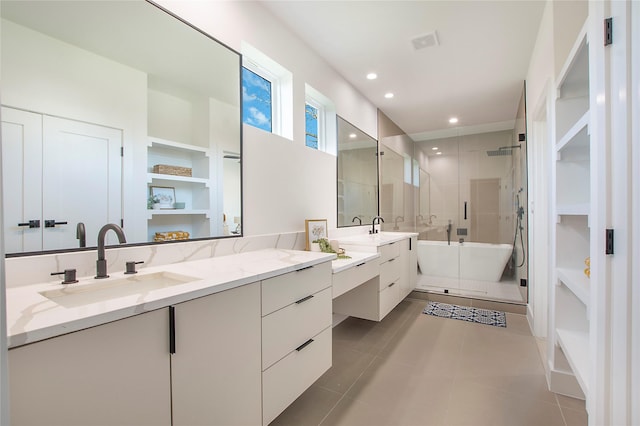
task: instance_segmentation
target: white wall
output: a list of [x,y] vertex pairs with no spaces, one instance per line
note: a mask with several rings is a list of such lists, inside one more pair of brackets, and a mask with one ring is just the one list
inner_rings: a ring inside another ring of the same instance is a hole
[[335,103],[336,113],[377,140],[377,108],[359,93],[324,61],[257,2],[191,2],[164,0],[158,3],[239,52],[244,41],[293,73],[293,141],[246,126],[243,129],[243,166],[244,234],[250,235],[303,230],[305,218],[327,218],[329,228],[336,227],[336,157],[304,147],[304,120],[305,82]]
[[553,95],[552,90],[555,72],[555,64],[549,59],[554,57],[554,46],[553,3],[548,2],[545,8],[527,73],[527,101],[528,105],[527,124],[530,144],[528,144],[529,172],[528,180],[529,186],[529,266],[529,298],[528,315],[533,334],[538,337],[547,337],[548,301],[548,292],[550,276],[549,263],[550,250],[549,243],[550,224],[553,224],[549,209],[550,203],[549,196],[551,192],[550,171],[552,118],[551,118]]

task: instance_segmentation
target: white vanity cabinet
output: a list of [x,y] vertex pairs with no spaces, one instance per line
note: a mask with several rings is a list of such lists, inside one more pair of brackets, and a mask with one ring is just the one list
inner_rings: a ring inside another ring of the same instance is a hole
[[401,261],[402,263],[401,267],[400,290],[400,300],[404,299],[407,296],[416,288],[418,279],[417,256],[417,236],[413,236],[400,242]]
[[10,349],[8,357],[11,425],[73,425],[84,426],[97,424],[120,425],[171,425],[171,384],[169,364],[169,311],[165,308],[27,345]]
[[400,288],[402,285],[400,281],[401,273],[401,258],[400,241],[378,247],[378,251],[380,255],[379,300],[379,320],[382,320],[400,301]]
[[253,283],[143,314],[9,350],[11,423],[18,425],[93,425],[97,424],[120,425],[214,425],[259,424],[261,420],[261,340],[260,283]]
[[327,370],[332,366],[332,349],[331,332],[332,316],[331,261],[261,281],[262,282],[262,387],[263,409],[262,422],[265,426],[272,421]]
[[[378,259],[369,262],[377,262],[379,273],[368,281],[363,283],[359,282],[348,291],[342,293],[334,292],[333,309],[335,313],[376,321],[380,321],[414,289],[417,281],[417,272],[416,237],[408,236],[377,244],[371,244],[372,237],[363,236],[361,241],[354,237],[341,241],[341,246],[347,250],[347,255],[349,251],[360,252],[369,252],[376,251],[379,255]],[[341,284],[342,276],[346,270],[334,275],[334,280]]]
[[174,305],[175,349],[171,357],[172,410],[174,426],[189,425],[238,425],[259,424],[261,420],[261,355],[260,283],[255,283]]

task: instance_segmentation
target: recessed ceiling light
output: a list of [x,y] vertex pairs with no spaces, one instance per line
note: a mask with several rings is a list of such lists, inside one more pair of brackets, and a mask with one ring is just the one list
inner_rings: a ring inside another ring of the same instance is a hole
[[442,151],[441,153],[440,151],[435,154],[437,155],[442,155]]
[[383,96],[388,99],[390,99],[394,97],[394,94],[390,92],[387,93]]
[[454,117],[451,117],[449,120],[450,125],[451,124],[454,124],[458,122],[458,118]]
[[373,73],[368,73],[366,76],[367,79],[370,80],[374,80],[378,78],[377,74],[372,72]]
[[349,137],[352,139],[354,139],[358,136],[354,133],[350,133],[352,134],[349,134]]
[[438,147],[432,147],[432,150],[437,151],[438,149]]

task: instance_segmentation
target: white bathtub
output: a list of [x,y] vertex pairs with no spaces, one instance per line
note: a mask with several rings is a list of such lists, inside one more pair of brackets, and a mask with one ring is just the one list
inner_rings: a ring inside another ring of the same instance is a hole
[[512,252],[512,244],[495,244],[468,242],[460,243],[452,241],[450,246],[444,241],[418,240],[417,256],[420,269],[423,275],[486,281],[496,282],[500,281],[503,272]]

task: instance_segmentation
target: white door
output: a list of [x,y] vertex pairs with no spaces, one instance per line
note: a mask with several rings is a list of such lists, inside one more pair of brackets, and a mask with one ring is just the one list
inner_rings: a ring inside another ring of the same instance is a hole
[[[85,223],[87,246],[95,246],[98,232],[103,225],[110,223],[120,224],[122,216],[121,158],[122,134],[121,130],[44,115],[43,123],[43,210],[42,214],[43,226],[43,250],[79,247],[75,229],[78,223]],[[109,234],[107,244],[118,244],[114,236]]]
[[[122,130],[3,107],[2,112],[2,131],[3,197],[5,212],[4,236],[6,253],[12,253],[62,249],[79,247],[76,231],[77,223],[85,223],[87,247],[95,246],[99,229],[106,223],[120,224],[122,216],[122,159],[121,154]],[[108,235],[107,244],[118,244],[115,235]]]
[[4,231],[5,253],[11,253],[37,251],[42,250],[42,163],[42,115],[3,107],[2,112],[2,155],[3,179]]

